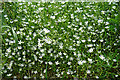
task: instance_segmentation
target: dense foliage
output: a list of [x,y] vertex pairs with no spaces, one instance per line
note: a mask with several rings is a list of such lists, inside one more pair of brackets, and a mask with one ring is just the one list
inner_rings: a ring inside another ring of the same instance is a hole
[[[26,78],[24,79],[31,78],[47,78],[49,79],[53,77],[58,78],[70,78],[74,77],[81,78],[86,78],[109,79],[114,78],[118,79],[120,75],[120,67],[119,69],[120,63],[120,28],[118,19],[118,2],[64,2],[60,2],[52,3],[48,2],[44,3],[40,2],[22,2],[24,3],[16,2],[5,2],[2,7],[4,11],[3,14],[3,25],[9,25],[12,29],[9,28],[3,28],[3,33],[2,50],[3,54],[2,58],[3,62],[3,78]],[[14,34],[16,33],[18,39],[14,38]],[[15,32],[11,32],[13,28]]]

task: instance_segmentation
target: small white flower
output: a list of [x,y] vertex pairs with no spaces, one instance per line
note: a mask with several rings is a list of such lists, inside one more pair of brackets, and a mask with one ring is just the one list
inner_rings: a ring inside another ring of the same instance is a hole
[[49,33],[51,31],[45,28],[43,30],[45,33]]
[[71,28],[70,24],[69,26],[68,24],[68,28]]
[[71,65],[71,62],[66,63],[69,65]]
[[7,17],[7,15],[4,15],[4,17]]
[[86,45],[89,47],[90,47],[94,46],[91,44]]
[[78,61],[78,64],[81,65],[84,63],[82,61]]
[[34,71],[35,75],[37,72],[38,71]]
[[73,59],[73,57],[70,57],[71,62]]
[[102,20],[98,20],[98,23],[102,23],[104,21]]
[[100,77],[96,76],[97,79]]
[[101,11],[102,14],[105,14],[105,11]]
[[103,42],[103,40],[100,40],[100,42]]
[[96,42],[96,40],[92,40],[92,42]]
[[106,58],[102,55],[99,56],[102,60]]
[[88,58],[88,60],[91,64],[92,63],[92,59]]
[[93,48],[91,48],[87,51],[91,53],[93,52]]
[[72,20],[74,17],[72,13],[71,16]]
[[55,16],[51,16],[50,18],[55,19]]
[[110,27],[108,26],[104,27],[107,29]]
[[44,9],[43,7],[37,9],[40,10],[40,11]]
[[86,63],[86,60],[81,61],[84,63]]
[[52,42],[53,41],[49,38],[46,38],[45,41],[46,43],[51,44]]
[[49,65],[50,65],[54,64],[50,61],[49,63],[48,61]]
[[7,76],[11,76],[13,74],[7,74]]
[[118,77],[118,75],[115,75],[115,77]]
[[117,8],[115,7],[117,6],[112,6],[113,9]]
[[12,54],[13,55],[15,55],[14,51]]
[[24,75],[24,79],[27,79],[29,77],[25,76]]
[[57,65],[60,63],[58,61],[54,63]]
[[112,60],[115,62],[118,60],[114,59]]
[[90,70],[85,71],[88,73],[86,74],[90,74],[91,73]]
[[80,41],[85,42],[87,40],[82,40]]

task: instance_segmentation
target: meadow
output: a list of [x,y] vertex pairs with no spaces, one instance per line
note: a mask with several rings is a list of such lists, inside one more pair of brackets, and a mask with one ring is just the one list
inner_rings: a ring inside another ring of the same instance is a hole
[[91,79],[102,79],[106,80],[115,79],[119,79],[120,75],[120,29],[119,10],[119,2],[54,2],[44,2],[46,3],[38,2],[3,2],[2,5],[3,12],[2,15],[2,54],[3,65],[2,70],[2,78],[17,78],[23,80],[19,78],[29,79],[31,78],[42,79],[46,79],[48,80],[52,78],[57,79],[55,78],[67,79],[71,79],[75,77],[79,79],[84,79],[82,78]]

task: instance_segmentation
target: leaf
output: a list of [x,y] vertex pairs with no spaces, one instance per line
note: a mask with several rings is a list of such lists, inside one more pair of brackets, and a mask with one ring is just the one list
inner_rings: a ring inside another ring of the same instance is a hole
[[12,26],[12,31],[14,38],[16,42],[16,46],[18,44],[18,40],[17,35],[14,30]]
[[2,26],[2,28],[8,28],[6,27],[11,28],[10,26],[9,26]]

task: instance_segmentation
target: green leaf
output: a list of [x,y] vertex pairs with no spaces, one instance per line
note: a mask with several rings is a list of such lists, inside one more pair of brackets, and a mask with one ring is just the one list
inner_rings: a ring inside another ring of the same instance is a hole
[[9,26],[2,26],[2,28],[8,28],[6,27],[11,28],[10,26]]
[[16,46],[18,44],[18,40],[17,35],[14,30],[12,26],[12,31],[14,38],[16,42]]

